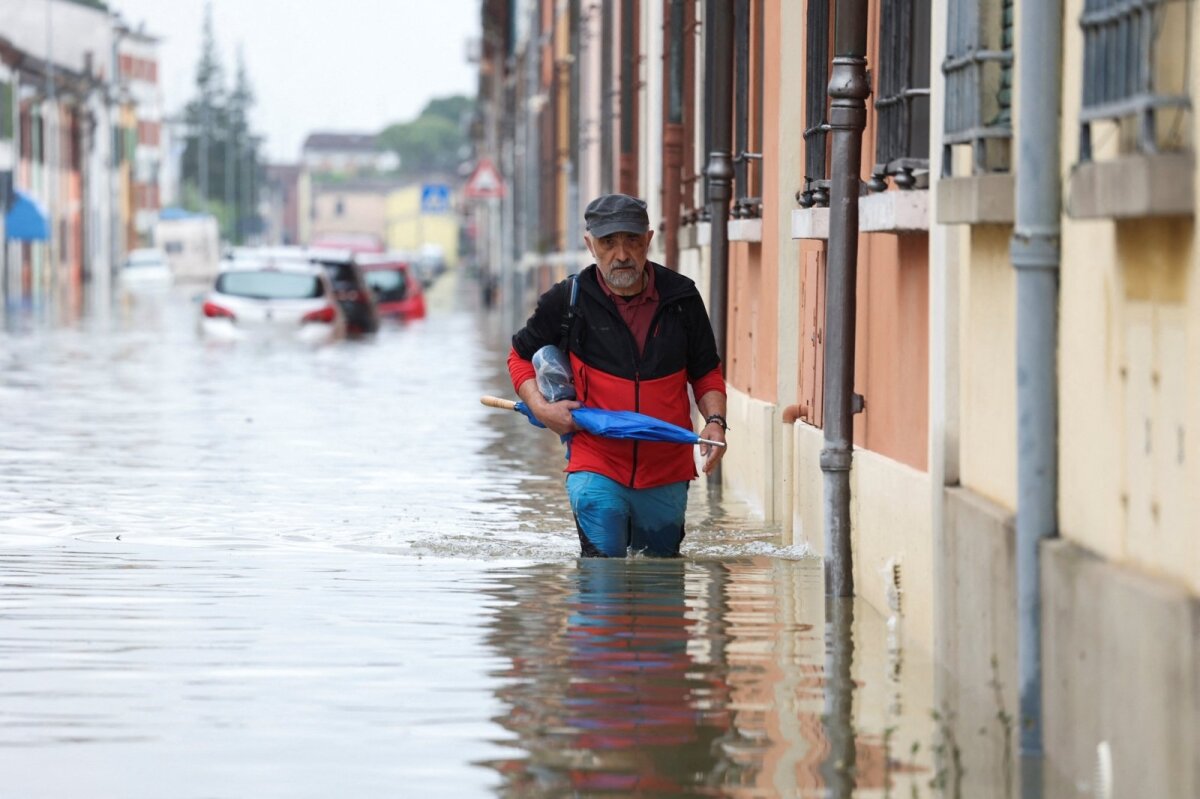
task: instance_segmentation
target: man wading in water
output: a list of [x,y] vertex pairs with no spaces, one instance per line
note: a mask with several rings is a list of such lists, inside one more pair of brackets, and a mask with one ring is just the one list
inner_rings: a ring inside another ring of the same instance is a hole
[[[615,194],[595,198],[585,210],[585,242],[596,263],[545,291],[525,326],[514,335],[507,365],[515,390],[536,418],[561,436],[573,432],[566,484],[584,556],[624,557],[629,550],[665,557],[677,557],[683,536],[688,483],[697,475],[690,445],[604,438],[579,430],[569,412],[582,405],[594,408],[636,411],[691,429],[690,386],[706,423],[700,437],[725,443],[726,393],[712,327],[701,297],[693,281],[646,259],[652,237],[645,202],[627,195]],[[560,345],[568,353],[578,401],[549,402],[539,391],[532,362],[533,355],[545,345]],[[712,472],[726,448],[701,443],[705,474]]]

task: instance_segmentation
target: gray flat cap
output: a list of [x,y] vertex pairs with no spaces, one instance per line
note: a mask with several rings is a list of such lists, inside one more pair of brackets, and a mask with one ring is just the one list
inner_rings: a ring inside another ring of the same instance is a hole
[[610,194],[597,197],[587,207],[584,214],[587,231],[595,238],[602,238],[620,232],[643,234],[649,229],[649,223],[646,202],[624,194]]

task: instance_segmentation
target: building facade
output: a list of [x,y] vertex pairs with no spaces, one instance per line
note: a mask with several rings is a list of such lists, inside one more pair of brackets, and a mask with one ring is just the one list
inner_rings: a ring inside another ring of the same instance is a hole
[[[719,324],[730,403],[731,446],[722,470],[724,487],[752,503],[788,543],[824,554],[825,345],[831,317],[828,261],[846,215],[831,204],[831,177],[846,166],[832,146],[830,85],[840,14],[863,7],[870,82],[860,160],[853,313],[854,463],[850,472],[853,572],[857,593],[885,612],[904,594],[904,638],[944,663],[931,704],[952,711],[962,735],[986,728],[990,746],[964,749],[969,796],[1005,795],[1025,729],[1038,726],[1056,795],[1076,795],[1094,780],[1098,747],[1113,753],[1113,794],[1194,795],[1200,788],[1200,625],[1200,491],[1200,259],[1194,242],[1200,18],[1189,1],[1056,2],[755,0],[620,0],[611,3],[487,0],[482,8],[476,153],[499,166],[503,196],[470,206],[478,257],[500,286],[501,306],[515,328],[540,291],[589,262],[582,242],[582,208],[594,195],[616,190],[645,198],[656,233],[651,258],[694,278]],[[1038,512],[1045,519],[1030,545],[1025,532]],[[730,193],[721,198],[723,169],[730,167]],[[1081,657],[1104,668],[1080,670]]]
[[113,61],[114,24],[109,12],[61,0],[35,6],[15,0],[0,1],[0,104],[4,105],[0,133],[5,212],[21,199],[41,218],[36,236],[17,239],[17,231],[6,229],[2,285],[7,307],[40,306],[54,298],[67,310],[82,306],[85,283],[102,292],[107,290],[116,253],[110,131],[114,115],[110,91],[116,70]]

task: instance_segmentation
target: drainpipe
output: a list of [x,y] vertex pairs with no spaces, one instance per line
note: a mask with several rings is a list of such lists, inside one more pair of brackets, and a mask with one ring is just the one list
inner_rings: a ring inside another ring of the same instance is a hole
[[828,92],[831,101],[832,167],[826,298],[826,318],[824,364],[824,443],[819,462],[824,475],[825,577],[827,597],[849,597],[854,595],[851,543],[850,481],[853,441],[853,413],[861,409],[861,400],[853,393],[856,310],[856,283],[859,223],[858,217],[862,140],[870,85],[866,74],[867,0],[836,0],[835,51]]
[[679,240],[682,194],[681,189],[683,145],[684,40],[684,0],[670,0],[668,23],[666,27],[666,42],[667,99],[663,141],[664,159],[664,262],[669,269],[678,270]]
[[[566,244],[564,251],[573,253],[583,248],[580,220],[582,216],[579,193],[580,149],[580,119],[581,97],[580,0],[568,0],[568,52],[570,61],[568,82],[568,151],[566,167]],[[576,263],[568,267],[569,272],[579,271]]]
[[1057,333],[1060,214],[1060,145],[1062,0],[1043,0],[1023,5],[1019,20],[1017,49],[1021,59],[1017,72],[1016,185],[1015,226],[1011,244],[1011,259],[1016,270],[1017,388],[1018,446],[1017,545],[1019,728],[1021,796],[1027,799],[1041,797],[1043,762],[1040,543],[1057,534]]
[[613,128],[612,121],[614,113],[613,104],[613,56],[614,12],[613,4],[607,3],[602,5],[601,44],[600,87],[601,106],[600,121],[600,194],[613,193]]
[[732,127],[732,81],[733,9],[731,0],[714,0],[709,6],[713,13],[709,26],[713,39],[713,55],[706,78],[709,82],[709,95],[712,99],[710,118],[711,143],[706,173],[708,180],[708,208],[711,221],[710,273],[710,295],[709,308],[719,356],[724,364],[726,345],[728,259],[728,220],[733,174],[731,149]]
[[639,50],[637,16],[639,10],[637,6],[638,0],[622,0],[620,41],[621,51],[621,69],[619,190],[622,194],[637,195],[638,156],[636,140],[637,128],[637,97],[639,89]]
[[[706,174],[708,181],[708,208],[711,225],[709,311],[718,353],[724,370],[726,361],[728,274],[728,223],[733,174],[732,155],[732,87],[733,13],[732,0],[712,0],[709,5],[713,17],[705,20],[711,34],[713,56],[706,74],[712,105],[711,111],[706,110],[710,123],[711,142]],[[709,485],[719,489],[722,483],[721,468],[719,464],[709,476]]]

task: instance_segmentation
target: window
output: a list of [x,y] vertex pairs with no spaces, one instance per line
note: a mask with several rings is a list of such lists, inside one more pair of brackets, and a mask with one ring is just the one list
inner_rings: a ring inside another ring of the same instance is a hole
[[887,190],[889,175],[899,189],[911,189],[928,173],[929,146],[930,0],[883,0],[880,21],[876,115],[876,161],[868,187],[874,191]]
[[732,214],[735,218],[761,218],[762,200],[762,168],[763,62],[762,2],[735,3],[735,126],[734,185],[735,191]]
[[828,120],[827,115],[829,71],[829,60],[831,21],[829,0],[808,0],[806,64],[806,119],[803,137],[805,144],[805,167],[804,186],[796,197],[801,207],[827,206],[829,201],[829,182],[827,172],[827,144]]
[[956,145],[969,145],[972,153],[971,167],[974,174],[1008,170],[1011,129],[1013,14],[1013,0],[998,3],[987,0],[949,0],[947,57],[942,67],[946,79],[945,98],[944,149],[942,167],[943,178],[954,176],[953,150]]
[[1190,51],[1191,3],[1180,0],[1086,0],[1080,23],[1084,39],[1083,95],[1081,117],[1080,161],[1092,161],[1093,140],[1092,127],[1098,121],[1109,120],[1134,128],[1126,138],[1139,153],[1151,153],[1163,149],[1185,149],[1184,115],[1189,109],[1187,63]]

